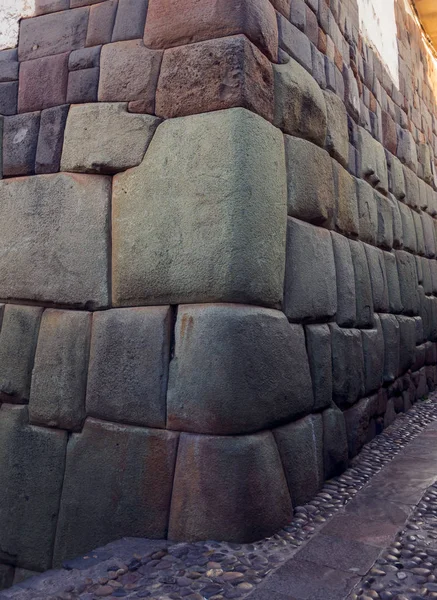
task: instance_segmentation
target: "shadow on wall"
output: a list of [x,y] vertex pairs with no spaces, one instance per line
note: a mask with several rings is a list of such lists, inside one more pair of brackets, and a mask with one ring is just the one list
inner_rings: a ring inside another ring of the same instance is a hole
[[35,0],[2,0],[0,7],[0,50],[8,48],[13,48],[17,45],[19,21],[22,17],[28,17],[34,15],[35,5]]

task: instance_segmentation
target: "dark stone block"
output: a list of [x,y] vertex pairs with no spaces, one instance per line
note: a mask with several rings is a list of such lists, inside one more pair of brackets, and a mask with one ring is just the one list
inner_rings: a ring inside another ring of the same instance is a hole
[[400,330],[400,374],[404,373],[415,363],[416,339],[416,327],[414,318],[403,316],[397,316]]
[[54,173],[59,171],[61,156],[62,152],[65,126],[69,108],[69,104],[44,110],[41,114],[40,126],[36,156],[35,171],[37,174],[50,173]]
[[97,67],[70,72],[68,78],[67,102],[73,104],[96,102],[98,95],[99,73],[99,68]]
[[112,42],[135,39],[143,38],[147,10],[148,0],[119,0],[117,12],[112,37]]
[[333,383],[333,399],[339,407],[346,407],[355,403],[360,396],[364,395],[364,362],[361,332],[357,329],[343,329],[334,324],[330,324],[331,333],[332,349]]
[[111,42],[112,35],[117,9],[117,0],[107,0],[98,4],[91,6],[90,10],[86,42],[87,47],[95,46]]
[[66,99],[68,76],[68,53],[53,56],[40,58],[35,60],[22,62],[20,66],[20,72],[18,102],[18,112],[23,113],[46,109],[55,106],[65,104]]
[[34,112],[4,118],[3,151],[3,175],[7,176],[30,175],[35,173],[35,163],[40,122],[40,112]]
[[365,330],[361,330],[363,348],[365,381],[365,394],[367,395],[378,390],[381,386],[383,381],[384,361],[385,352],[383,332],[379,317],[376,313],[375,318],[376,329]]
[[418,280],[417,277],[417,271],[415,258],[411,253],[400,250],[396,252],[396,256],[398,271],[401,296],[403,306],[405,315],[417,315],[419,311],[419,299],[417,291]]
[[329,327],[326,323],[319,325],[309,325],[305,326],[306,342],[311,375],[313,387],[314,401],[313,411],[317,411],[323,408],[330,406],[332,402],[332,368],[331,345],[331,336]]
[[311,73],[312,69],[312,60],[311,43],[307,36],[301,31],[281,15],[277,15],[278,20],[279,40],[280,47],[284,50],[302,66],[309,72]]
[[17,111],[18,93],[18,82],[8,82],[4,83],[0,83],[0,115],[8,116],[15,115]]
[[349,457],[352,458],[357,455],[369,438],[369,430],[370,422],[377,412],[378,396],[371,397],[362,399],[355,405],[344,412],[344,416],[346,425],[349,453]]
[[9,82],[18,80],[19,67],[19,63],[17,61],[13,61],[1,60],[0,56],[0,83]]
[[95,47],[87,48],[83,48],[78,50],[72,51],[69,56],[69,72],[83,69],[87,69],[100,66],[100,60],[101,46],[97,46]]
[[70,5],[69,0],[36,0],[35,5],[35,16],[38,16],[54,12],[63,11],[69,9]]
[[367,259],[364,244],[358,241],[350,240],[351,254],[354,267],[356,298],[356,326],[361,328],[372,327],[374,321],[373,317],[374,313],[373,299],[371,282]]
[[356,321],[356,303],[355,284],[354,269],[349,241],[346,237],[335,232],[331,232],[335,261],[335,265],[337,288],[337,312],[336,321],[339,326],[344,327],[350,327],[355,325]]
[[343,412],[336,407],[332,407],[322,412],[323,424],[323,444],[324,466],[324,477],[328,479],[340,474],[348,467],[348,444],[347,439],[346,426]]
[[384,371],[383,378],[386,383],[394,381],[399,373],[399,358],[400,332],[399,323],[394,315],[381,314],[380,318],[384,339]]
[[383,251],[367,244],[363,245],[365,247],[371,281],[374,308],[375,312],[389,312],[389,293],[385,259]]

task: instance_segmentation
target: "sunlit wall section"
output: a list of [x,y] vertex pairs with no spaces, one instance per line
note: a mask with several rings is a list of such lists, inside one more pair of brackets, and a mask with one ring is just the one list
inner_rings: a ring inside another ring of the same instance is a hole
[[20,18],[33,15],[35,0],[0,0],[0,49],[12,48],[16,45],[18,37],[18,24]]

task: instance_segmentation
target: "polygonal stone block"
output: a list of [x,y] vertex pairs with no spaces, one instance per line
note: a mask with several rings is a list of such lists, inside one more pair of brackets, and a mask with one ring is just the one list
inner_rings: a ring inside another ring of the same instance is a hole
[[400,351],[399,356],[400,374],[404,373],[413,365],[415,360],[416,338],[416,327],[414,319],[410,317],[398,315],[396,317],[399,323],[400,335]]
[[70,72],[68,77],[67,102],[71,104],[76,104],[93,102],[97,102],[98,96],[99,72],[100,74],[99,67],[94,67]]
[[378,189],[386,193],[388,190],[388,180],[387,165],[383,146],[372,137],[371,134],[361,127],[358,127],[358,175],[362,178],[366,180]]
[[433,218],[423,211],[420,215],[422,222],[422,226],[424,238],[425,246],[425,253],[428,258],[434,258],[436,254],[436,246],[435,233],[433,221]]
[[30,423],[70,430],[80,430],[85,416],[85,396],[91,328],[91,314],[83,311],[69,311],[46,309],[41,320],[33,370],[29,407]]
[[2,555],[8,556],[11,563],[31,570],[43,571],[50,568],[55,533],[64,473],[67,432],[40,427],[29,426],[27,422],[27,408],[3,404],[0,410],[0,493],[0,522]]
[[56,567],[65,559],[72,558],[124,536],[162,538],[167,536],[172,485],[179,434],[169,431],[132,427],[87,419],[82,433],[72,435],[67,446],[65,474],[57,528],[53,562]]
[[110,421],[161,428],[166,427],[166,398],[170,344],[171,321],[169,307],[147,307],[142,308],[118,309],[95,313],[93,317],[92,337],[88,375],[86,407],[88,415]]
[[40,123],[40,112],[34,112],[4,118],[3,133],[3,175],[9,177],[23,175],[32,175],[35,171],[35,164],[39,131]]
[[323,424],[323,444],[324,466],[324,478],[329,479],[340,474],[347,468],[348,462],[348,448],[345,419],[342,411],[336,407],[332,407],[322,412]]
[[417,277],[416,262],[414,256],[404,251],[400,250],[395,252],[396,256],[398,271],[401,296],[402,304],[404,309],[404,313],[408,315],[413,315],[418,314],[419,304],[417,289]]
[[393,155],[386,151],[386,155],[388,171],[389,187],[389,191],[394,195],[397,200],[404,200],[406,191],[405,188],[405,184],[404,173],[402,164],[397,157]]
[[28,403],[29,397],[31,376],[41,316],[44,309],[36,307],[13,305],[6,305],[3,312],[3,305],[0,305],[0,401],[14,403]]
[[374,312],[372,288],[369,269],[364,244],[353,240],[349,240],[353,265],[354,266],[355,286],[356,308],[356,326],[360,328],[373,327],[373,316]]
[[30,61],[25,61],[20,64],[20,73],[18,103],[18,112],[23,113],[46,109],[55,106],[65,104],[67,95],[68,73],[68,53],[64,53],[53,56],[44,57]]
[[284,289],[284,312],[291,321],[309,321],[332,317],[336,314],[337,306],[337,294],[334,256],[330,232],[325,229],[316,227],[293,218],[288,218],[285,280]]
[[281,15],[277,15],[278,24],[279,44],[280,49],[299,63],[306,71],[311,72],[312,70],[312,52],[310,40],[308,38],[301,30]]
[[238,108],[166,121],[159,126],[140,166],[114,178],[113,193],[113,298],[115,305],[154,304],[220,301],[250,303],[278,306],[282,301],[285,260],[286,212],[286,186],[285,155],[282,134],[262,118],[246,110]]
[[112,42],[126,40],[142,38],[144,32],[144,28],[148,5],[148,0],[119,0],[115,23],[112,35]]
[[383,314],[379,316],[384,338],[384,366],[383,379],[385,383],[392,382],[398,377],[399,371],[400,331],[399,323],[396,317],[392,315]]
[[393,212],[392,205],[388,199],[384,196],[375,191],[375,198],[377,206],[378,218],[377,245],[384,249],[390,250],[393,246],[394,235],[393,234]]
[[86,70],[92,68],[96,68],[100,66],[100,60],[101,46],[95,46],[97,47],[86,48],[82,48],[71,52],[69,56],[69,71]]
[[417,248],[417,253],[422,256],[424,256],[426,251],[425,244],[423,228],[422,221],[419,213],[414,210],[413,209],[412,214],[413,220],[416,232]]
[[303,327],[299,325],[291,325],[280,311],[247,306],[218,304],[205,306],[191,305],[180,307],[176,324],[174,357],[171,362],[167,398],[167,427],[176,430],[223,435],[236,435],[265,429],[308,413],[312,410],[314,402]]
[[408,166],[412,171],[417,172],[418,161],[417,152],[417,148],[416,143],[410,131],[406,129],[398,128],[398,138],[397,155],[401,162]]
[[341,408],[355,403],[359,397],[364,394],[364,364],[361,331],[357,329],[344,329],[335,324],[330,324],[332,348],[333,388],[333,401]]
[[305,416],[304,418],[274,430],[274,434],[281,458],[293,506],[301,506],[313,498],[322,487],[324,479],[323,448],[323,420],[320,414]]
[[169,538],[173,540],[197,540],[214,539],[251,542],[272,534],[289,521],[292,513],[290,497],[279,453],[272,432],[265,432],[252,435],[231,437],[181,434],[179,444],[172,498],[169,532]]
[[365,249],[367,257],[372,287],[373,303],[375,312],[389,312],[389,293],[386,268],[383,251],[378,248],[365,244]]
[[0,297],[74,305],[88,308],[105,306],[108,301],[108,259],[110,182],[108,178],[96,176],[57,174],[4,180],[0,181],[0,253],[1,257],[0,282]]
[[399,278],[397,267],[396,257],[394,253],[387,252],[383,252],[385,264],[385,269],[388,289],[389,307],[389,312],[394,313],[403,313],[403,308],[400,289]]
[[314,399],[313,412],[327,407],[332,404],[332,365],[331,336],[329,326],[326,324],[315,325],[305,325],[306,344],[311,375]]
[[118,0],[106,0],[95,5],[90,8],[89,18],[87,31],[86,44],[87,47],[93,47],[102,44],[106,44],[111,42],[113,29],[115,21],[118,5]]
[[412,208],[417,208],[420,203],[419,180],[416,174],[412,170],[405,166],[403,166],[405,185],[405,197],[403,200],[406,204]]
[[69,0],[36,0],[35,5],[35,16],[39,16],[43,14],[48,14],[48,13],[61,11],[69,9],[70,5],[69,4]]
[[336,321],[339,326],[345,327],[354,326],[356,321],[356,306],[355,283],[354,270],[349,241],[347,238],[335,232],[331,232],[335,261],[335,265],[337,288],[337,310]]
[[369,398],[364,398],[355,405],[344,412],[349,450],[349,457],[352,458],[357,455],[369,438],[369,427],[371,418],[375,415],[377,396],[373,396]]
[[403,247],[403,230],[401,213],[399,207],[399,201],[397,201],[395,197],[389,194],[387,198],[391,206],[392,221],[393,239],[393,248],[400,249]]
[[360,179],[356,179],[358,207],[359,227],[359,236],[360,240],[372,245],[376,245],[377,241],[378,225],[378,209],[376,199],[373,188],[366,182]]
[[335,223],[338,230],[344,234],[353,237],[358,237],[359,233],[359,217],[357,197],[357,192],[354,178],[342,167],[334,160],[332,161],[335,186],[336,208]]
[[59,171],[64,135],[64,130],[69,108],[68,104],[44,110],[41,114],[35,165],[35,171],[37,174],[52,173]]
[[403,245],[404,249],[414,253],[418,252],[417,251],[417,242],[416,231],[412,213],[413,211],[407,206],[401,202],[398,202],[398,207],[400,212],[402,224],[403,232]]
[[375,329],[361,330],[364,361],[364,371],[365,395],[368,395],[374,391],[377,391],[381,386],[383,381],[384,363],[385,349],[383,331],[379,317],[376,313],[375,318]]
[[428,203],[430,199],[432,196],[428,190],[429,186],[421,179],[419,179],[419,208],[422,210],[427,210],[428,208]]
[[0,83],[0,115],[9,116],[15,115],[17,111],[18,93],[18,82],[15,81],[11,82]]
[[327,112],[327,130],[326,147],[330,154],[346,168],[348,166],[349,152],[349,140],[347,112],[344,104],[340,98],[335,93],[328,91],[324,91],[324,95]]

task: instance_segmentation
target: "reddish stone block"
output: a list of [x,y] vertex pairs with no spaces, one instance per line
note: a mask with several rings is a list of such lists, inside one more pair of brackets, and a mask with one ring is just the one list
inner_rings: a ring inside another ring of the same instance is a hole
[[7,117],[4,119],[3,142],[3,176],[33,175],[35,171],[35,161],[40,120],[40,112],[29,113]]
[[143,37],[147,10],[148,0],[119,0],[116,18],[112,38],[112,42],[125,40],[138,39]]
[[50,107],[64,104],[66,100],[67,85],[68,79],[68,53],[56,55],[23,62],[20,67],[18,103],[18,112],[22,113],[45,109]]
[[69,109],[69,105],[64,105],[44,110],[41,114],[39,134],[36,155],[35,170],[36,174],[53,173],[58,172],[59,170],[62,151],[65,125]]
[[70,72],[68,81],[67,102],[71,104],[76,104],[90,102],[96,102],[98,95],[99,73],[99,68],[95,67],[91,68]]
[[319,40],[319,30],[317,18],[313,11],[306,5],[306,16],[304,32],[313,44],[317,47]]
[[382,111],[382,133],[383,145],[394,155],[396,155],[397,145],[397,130],[395,122],[386,111]]
[[16,114],[17,110],[18,86],[18,82],[9,82],[5,83],[0,83],[0,115],[8,116]]
[[144,39],[145,45],[151,48],[168,48],[206,40],[239,34],[244,34],[271,59],[276,61],[278,54],[278,35],[275,10],[269,0],[222,0],[218,2],[214,0],[149,0]]
[[34,15],[38,16],[54,12],[63,11],[69,9],[69,0],[36,0],[35,5],[35,11]]
[[107,0],[91,7],[90,10],[87,34],[86,43],[87,47],[95,46],[111,42],[113,29],[117,10],[117,0]]
[[289,18],[290,14],[290,12],[291,0],[271,0],[271,2],[275,9],[281,13],[287,18]]
[[168,118],[212,111],[234,107],[245,107],[259,114],[269,120],[273,120],[273,71],[270,61],[244,36],[232,36],[183,46],[165,51],[156,96],[156,114]]
[[98,100],[106,102],[136,102],[136,112],[145,112],[150,113],[154,112],[156,88],[163,52],[147,49],[140,40],[119,42],[104,45],[102,49],[100,63],[100,79],[98,93]]
[[327,50],[327,37],[324,31],[320,28],[319,27],[318,34],[318,45],[317,43],[318,50],[324,54],[326,54]]
[[101,46],[90,48],[85,48],[74,51],[70,53],[69,60],[69,72],[83,69],[87,69],[95,67],[99,67],[100,63],[100,58]]

